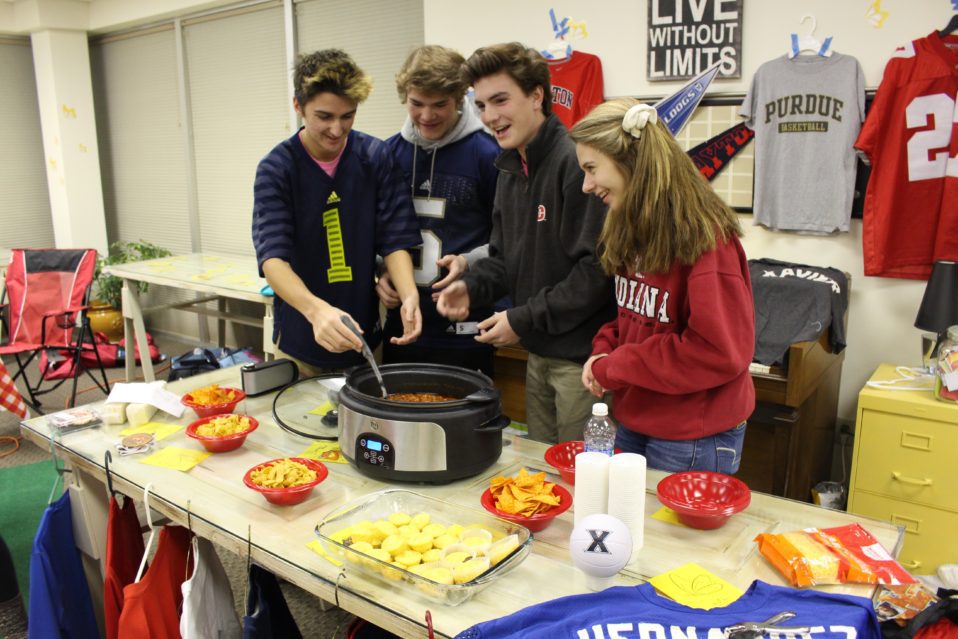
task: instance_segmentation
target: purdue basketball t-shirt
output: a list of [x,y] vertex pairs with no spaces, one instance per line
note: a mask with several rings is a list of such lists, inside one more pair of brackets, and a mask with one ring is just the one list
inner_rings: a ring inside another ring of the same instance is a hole
[[740,109],[748,127],[755,131],[755,178],[753,208],[754,223],[771,229],[821,234],[848,231],[854,193],[856,154],[853,146],[864,119],[865,98],[863,71],[855,57],[836,53],[830,57],[814,56],[780,57],[762,64],[756,72],[748,94]]

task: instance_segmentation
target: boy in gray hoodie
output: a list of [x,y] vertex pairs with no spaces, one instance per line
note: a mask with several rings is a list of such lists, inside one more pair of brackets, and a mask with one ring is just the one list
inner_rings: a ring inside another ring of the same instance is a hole
[[[499,152],[498,145],[485,131],[473,107],[465,98],[467,85],[459,73],[464,58],[454,50],[434,45],[424,45],[412,51],[396,76],[397,92],[409,111],[401,132],[388,139],[386,143],[403,174],[419,219],[424,244],[413,251],[414,271],[423,319],[423,332],[414,344],[400,346],[386,342],[383,347],[383,363],[426,362],[456,365],[493,374],[494,347],[474,341],[477,322],[491,315],[491,307],[475,307],[464,321],[451,321],[437,313],[435,299],[442,288],[458,278],[475,261],[488,254],[488,242],[492,224],[492,210],[498,174],[494,161]],[[379,279],[376,291],[388,310],[384,334],[388,337],[398,337],[404,332],[399,311],[400,300],[385,272]]]
[[473,86],[482,121],[491,130],[503,151],[495,161],[499,172],[488,258],[477,261],[459,281],[448,286],[439,297],[438,311],[453,320],[465,316],[473,305],[487,305],[509,293],[515,305],[480,322],[478,341],[498,346],[520,343],[529,351],[526,381],[527,424],[530,438],[549,443],[580,439],[594,399],[580,384],[582,365],[590,355],[592,339],[599,327],[615,316],[613,286],[596,261],[596,243],[604,220],[605,206],[581,192],[583,176],[566,129],[551,111],[549,69],[539,53],[516,42],[477,49],[463,67],[466,80]]

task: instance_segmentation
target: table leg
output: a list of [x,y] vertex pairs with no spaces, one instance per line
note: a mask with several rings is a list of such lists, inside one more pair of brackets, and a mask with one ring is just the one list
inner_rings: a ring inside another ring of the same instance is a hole
[[217,304],[219,314],[217,320],[217,345],[221,348],[225,347],[225,340],[226,324],[225,315],[227,308],[227,300],[223,297],[218,297]]
[[145,381],[149,382],[156,381],[150,356],[142,310],[138,297],[129,280],[123,280],[122,303],[124,319],[124,335],[127,352],[125,364],[126,377],[128,382],[134,381],[135,358],[134,343],[138,349]]

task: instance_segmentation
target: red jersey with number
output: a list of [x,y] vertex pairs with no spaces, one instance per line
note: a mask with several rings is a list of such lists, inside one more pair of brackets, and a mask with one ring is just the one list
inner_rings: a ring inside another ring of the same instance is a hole
[[869,156],[872,165],[863,214],[863,246],[865,275],[927,280],[935,260],[958,260],[958,109],[958,35],[941,36],[934,32],[898,49],[888,63],[874,101],[855,146]]
[[556,114],[567,129],[571,129],[573,125],[603,100],[604,83],[601,62],[597,56],[581,52],[573,52],[570,57],[549,62],[552,102],[552,111]]

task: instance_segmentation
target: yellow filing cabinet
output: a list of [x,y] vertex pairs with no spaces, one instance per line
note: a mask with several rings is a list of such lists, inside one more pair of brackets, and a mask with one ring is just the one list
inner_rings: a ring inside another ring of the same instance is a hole
[[[931,574],[943,563],[958,563],[958,405],[936,400],[931,391],[904,391],[866,386],[859,394],[854,451],[847,511],[893,522],[905,528],[905,543],[898,560],[914,574]],[[882,364],[873,375],[872,380],[888,380],[898,377],[894,365]]]

